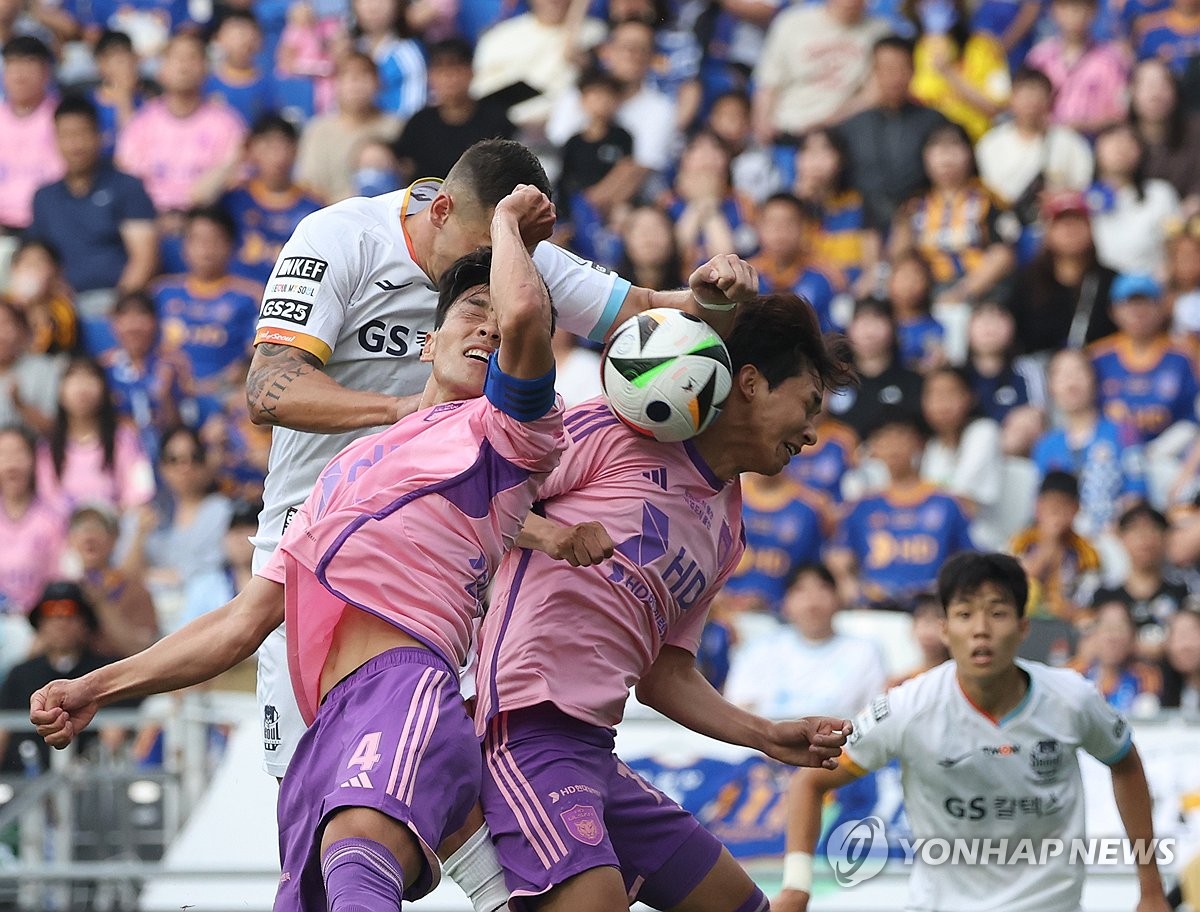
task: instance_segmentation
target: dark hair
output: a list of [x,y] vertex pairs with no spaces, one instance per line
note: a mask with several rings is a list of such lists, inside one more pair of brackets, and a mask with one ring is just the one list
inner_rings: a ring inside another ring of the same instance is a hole
[[120,521],[114,513],[104,507],[93,505],[76,508],[71,514],[68,521],[68,529],[74,529],[79,525],[89,521],[99,522],[114,539],[119,536],[120,528]]
[[862,315],[873,315],[885,318],[895,326],[896,319],[893,305],[888,299],[877,296],[868,296],[857,300],[851,317],[851,321]]
[[810,204],[798,198],[791,193],[784,191],[772,194],[760,204],[759,210],[760,214],[768,205],[777,204],[784,204],[792,208],[799,217],[807,222],[820,222],[820,213]]
[[250,139],[275,134],[281,135],[292,143],[298,142],[298,132],[296,126],[290,121],[276,112],[269,112],[263,114],[254,121],[249,133]]
[[837,194],[845,193],[852,188],[852,159],[849,147],[842,135],[835,130],[824,128],[817,128],[809,131],[799,138],[797,145],[797,153],[802,156],[804,147],[813,137],[822,136],[834,150],[838,158],[839,164],[837,173],[834,180],[833,190]]
[[435,43],[429,47],[427,54],[429,66],[453,64],[471,66],[473,61],[473,51],[470,43],[460,37],[450,37]]
[[[1146,66],[1157,65],[1162,67],[1174,90],[1175,102],[1167,122],[1166,146],[1169,151],[1176,152],[1183,149],[1187,135],[1188,113],[1182,99],[1183,91],[1178,77],[1165,62],[1155,56],[1137,62],[1131,71],[1127,85],[1131,88],[1138,70]],[[1140,118],[1131,100],[1128,111],[1128,121],[1140,137],[1142,126]]]
[[82,369],[90,373],[100,381],[102,389],[97,417],[103,453],[103,469],[113,470],[118,416],[106,372],[96,360],[85,356],[75,356],[68,363],[60,379],[54,424],[49,434],[49,446],[56,477],[61,479],[65,462],[68,439],[68,417],[61,401],[61,387],[67,376]]
[[802,563],[792,570],[786,578],[784,592],[788,591],[796,585],[803,576],[814,576],[821,580],[828,587],[837,590],[836,578],[825,564],[818,561]]
[[1053,84],[1049,78],[1041,69],[1028,65],[1021,65],[1013,76],[1011,82],[1012,88],[1016,89],[1018,85],[1025,84],[1036,85],[1042,88],[1048,95],[1053,96],[1054,92]]
[[9,39],[0,51],[0,55],[4,60],[21,59],[37,59],[48,65],[52,65],[54,58],[50,48],[41,40],[35,36],[25,35],[19,35]]
[[128,34],[122,31],[110,29],[106,29],[100,36],[96,43],[93,53],[97,57],[107,53],[112,50],[122,50],[132,54],[134,50],[132,41]]
[[1078,503],[1080,498],[1078,480],[1076,476],[1070,472],[1063,470],[1052,470],[1047,472],[1040,485],[1038,495],[1054,493],[1063,494]]
[[894,33],[883,36],[876,41],[872,48],[872,56],[883,50],[888,49],[902,52],[912,61],[915,54],[915,43],[912,39]]
[[[683,261],[674,232],[669,229],[664,234],[669,243],[669,254],[662,268],[665,275],[664,287],[653,290],[672,290],[678,287],[683,277]],[[636,269],[626,247],[622,244],[621,256],[618,261],[616,270],[618,274],[632,279],[635,277]],[[650,204],[643,204],[632,209],[626,219],[626,225],[631,216],[640,210],[651,210],[659,214],[670,224],[670,216],[660,207]]]
[[[0,437],[11,435],[17,437],[23,442],[31,457],[36,458],[38,443],[38,438],[35,432],[22,424],[7,424],[0,427]],[[37,473],[35,467],[30,473],[29,485],[27,493],[33,496],[37,494]]]
[[1129,526],[1142,519],[1148,519],[1156,525],[1160,531],[1166,531],[1170,526],[1169,522],[1165,515],[1144,501],[1140,501],[1131,506],[1121,514],[1118,520],[1118,531],[1126,531]]
[[583,71],[578,80],[577,86],[580,94],[592,88],[600,88],[605,89],[618,96],[622,90],[622,83],[609,72],[598,67],[589,67]]
[[937,577],[937,590],[943,609],[947,609],[954,599],[975,594],[986,583],[994,584],[1013,600],[1018,617],[1024,617],[1028,594],[1028,580],[1024,570],[1016,559],[1010,555],[994,552],[986,553],[966,551],[958,553],[944,563]]
[[231,8],[227,8],[219,14],[219,21],[215,24],[214,32],[219,32],[224,25],[229,22],[242,22],[252,26],[261,33],[262,29],[261,23],[255,14],[250,9]]
[[928,591],[922,591],[913,597],[912,604],[912,614],[914,618],[928,614],[941,618],[945,618],[945,611],[937,595]]
[[490,139],[478,142],[467,149],[452,167],[442,186],[448,191],[463,190],[485,209],[491,210],[519,184],[529,184],[551,197],[551,185],[540,161],[530,149],[516,141],[503,139]]
[[964,421],[964,426],[979,416],[979,412],[975,388],[967,371],[962,367],[945,364],[930,369],[925,373],[922,379],[923,388],[927,386],[934,377],[943,376],[953,378],[973,401]]
[[78,94],[71,94],[65,96],[58,104],[53,114],[56,124],[65,117],[72,116],[77,116],[86,118],[95,131],[99,131],[100,127],[99,118],[99,113],[95,105],[90,99]]
[[114,316],[128,312],[134,312],[152,315],[157,321],[158,313],[152,297],[144,290],[135,290],[121,294],[117,299],[110,313]]
[[928,436],[928,431],[921,417],[899,405],[886,405],[881,408],[865,434],[863,439],[869,439],[879,432],[892,427],[901,427],[909,430],[919,437],[924,441]]
[[189,209],[184,216],[184,228],[185,232],[194,222],[202,220],[215,224],[226,236],[231,243],[236,242],[237,234],[237,227],[236,223],[226,210],[218,206],[200,206]]
[[[955,139],[965,146],[968,152],[969,164],[969,176],[978,177],[978,167],[973,144],[966,130],[958,123],[950,121],[941,124],[930,131],[922,144],[922,154],[931,146],[948,138]],[[926,172],[926,185],[931,187],[931,182]]]
[[840,334],[822,335],[817,315],[809,302],[792,293],[777,293],[759,296],[738,306],[733,327],[725,342],[735,375],[743,366],[752,365],[760,371],[771,389],[790,378],[807,371],[813,372],[824,390],[834,390],[853,385],[857,380],[848,341]]
[[[438,300],[435,311],[434,326],[435,331],[442,326],[451,307],[459,297],[471,288],[489,285],[492,256],[492,248],[480,247],[452,263],[441,275],[438,282]],[[554,331],[557,313],[552,303],[551,308],[551,332]]]
[[175,425],[164,432],[161,436],[157,460],[162,461],[167,451],[167,447],[173,439],[179,436],[185,436],[190,440],[202,458],[207,456],[207,447],[199,431],[186,425]]
[[1093,148],[1096,152],[1093,169],[1092,182],[1099,182],[1101,166],[1098,151],[1098,147],[1102,139],[1117,132],[1126,131],[1132,136],[1140,151],[1138,159],[1130,179],[1134,187],[1138,201],[1143,202],[1145,198],[1146,170],[1146,147],[1137,129],[1132,122],[1120,122],[1107,126],[1098,132],[1093,143]]
[[[394,7],[394,12],[390,28],[393,33],[400,38],[413,38],[413,32],[408,26],[406,14],[409,0],[392,0]],[[363,36],[364,32],[353,10],[353,0],[348,4],[351,23],[351,36],[356,41]]]
[[921,271],[926,283],[926,292],[919,305],[923,313],[930,313],[933,301],[933,292],[936,282],[930,262],[918,249],[910,247],[899,252],[891,258],[890,268],[893,275],[899,265],[907,263],[915,264]]

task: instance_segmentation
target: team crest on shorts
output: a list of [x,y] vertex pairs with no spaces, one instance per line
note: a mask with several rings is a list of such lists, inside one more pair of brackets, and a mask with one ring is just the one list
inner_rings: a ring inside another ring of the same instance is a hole
[[560,814],[571,836],[580,842],[593,847],[600,844],[604,836],[603,826],[595,807],[576,805]]

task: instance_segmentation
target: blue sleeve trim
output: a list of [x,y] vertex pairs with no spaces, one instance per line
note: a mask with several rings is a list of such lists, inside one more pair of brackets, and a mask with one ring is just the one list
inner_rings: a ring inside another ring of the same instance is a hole
[[599,319],[588,336],[591,341],[603,343],[631,288],[631,283],[620,276],[616,276],[604,309]]
[[1107,758],[1100,760],[1107,766],[1112,766],[1124,759],[1128,754],[1132,748],[1133,744],[1131,735],[1127,734],[1124,744],[1114,754]]
[[553,366],[547,374],[534,379],[520,379],[507,375],[499,368],[497,356],[493,355],[489,360],[483,395],[498,409],[518,421],[531,422],[542,418],[553,408],[555,401],[555,370]]

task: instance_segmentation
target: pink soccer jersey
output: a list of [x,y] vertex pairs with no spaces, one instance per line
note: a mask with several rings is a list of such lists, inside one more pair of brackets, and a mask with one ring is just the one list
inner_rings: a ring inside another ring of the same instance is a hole
[[261,575],[285,584],[287,638],[292,682],[302,714],[310,724],[319,704],[319,682],[335,628],[349,605],[375,614],[427,645],[455,667],[464,664],[485,591],[505,549],[512,545],[547,474],[557,465],[564,443],[561,403],[535,422],[519,422],[482,398],[440,405],[414,414],[382,432],[354,442],[328,463]]
[[594,399],[569,411],[564,422],[570,440],[559,467],[541,488],[546,518],[565,525],[599,520],[615,543],[614,557],[590,568],[576,568],[538,552],[516,550],[504,556],[482,630],[477,677],[476,730],[481,736],[494,714],[550,701],[574,718],[603,727],[619,723],[630,688],[646,673],[665,644],[696,652],[712,597],[736,567],[743,549],[740,484],[716,479],[690,443],[663,444],[638,435],[619,422],[602,400]]

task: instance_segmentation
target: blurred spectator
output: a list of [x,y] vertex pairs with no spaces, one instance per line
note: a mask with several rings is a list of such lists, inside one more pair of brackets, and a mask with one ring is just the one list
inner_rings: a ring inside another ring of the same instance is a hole
[[968,531],[969,520],[953,497],[922,481],[918,473],[925,440],[918,421],[900,409],[885,411],[867,440],[871,455],[886,467],[890,481],[883,492],[862,499],[842,522],[838,537],[826,556],[844,603],[911,611],[917,594],[933,587],[941,563],[958,551],[975,549]]
[[1200,115],[1188,111],[1183,101],[1179,84],[1167,65],[1160,60],[1150,59],[1139,62],[1134,69],[1129,85],[1130,99],[1129,119],[1134,126],[1146,150],[1145,177],[1166,180],[1173,186],[1183,202],[1184,213],[1190,215],[1200,211],[1200,159],[1194,153],[1200,145]]
[[731,605],[731,601],[718,592],[711,605],[696,654],[696,666],[708,682],[719,691],[723,691],[729,674],[733,649],[738,639],[733,616],[735,609]]
[[858,386],[837,391],[829,397],[828,408],[833,417],[847,425],[862,439],[876,425],[883,413],[890,408],[899,408],[914,419],[920,414],[921,376],[902,366],[898,355],[896,327],[892,307],[885,299],[867,298],[858,302],[847,331],[853,349],[855,366],[859,377]]
[[515,125],[543,130],[558,97],[576,83],[578,76],[578,58],[601,42],[606,32],[604,22],[588,17],[568,16],[569,12],[583,12],[585,6],[577,2],[573,8],[570,0],[530,0],[529,11],[493,26],[482,35],[475,49],[473,78],[470,92],[474,98],[481,98],[522,81],[540,94],[510,108],[507,114]]
[[820,228],[819,216],[816,211],[787,192],[770,196],[762,205],[757,220],[759,253],[749,261],[758,272],[761,293],[791,293],[803,297],[812,305],[818,316],[822,330],[827,332],[835,328],[831,306],[840,287],[840,278],[826,270],[813,253]]
[[591,70],[581,75],[578,99],[587,120],[579,132],[567,139],[562,149],[562,161],[556,194],[558,219],[571,231],[573,249],[586,258],[605,260],[611,243],[604,240],[612,235],[607,225],[614,209],[625,205],[636,191],[640,180],[630,181],[631,170],[641,171],[633,160],[634,139],[629,132],[614,122],[620,104],[621,86],[615,77],[605,71]]
[[100,361],[105,369],[118,413],[136,427],[145,453],[158,452],[161,432],[180,422],[180,411],[189,407],[193,392],[190,365],[180,349],[166,349],[161,344],[157,311],[153,301],[146,292],[131,292],[119,298],[113,310],[112,325],[117,346],[102,355]]
[[982,0],[972,8],[971,21],[971,31],[991,35],[999,42],[1005,53],[1009,69],[1015,72],[1031,49],[1035,27],[1042,13],[1043,5],[1039,0]]
[[1002,458],[1000,426],[993,419],[980,415],[969,378],[962,369],[943,365],[925,374],[921,403],[925,422],[931,433],[920,464],[920,474],[922,479],[955,496],[971,520],[971,538],[984,548],[999,548],[1004,544],[996,515],[1003,496],[1002,473],[998,471]]
[[55,102],[50,93],[53,59],[50,50],[38,39],[29,35],[9,38],[0,52],[3,60],[3,91],[0,97],[0,134],[5,138],[0,144],[0,233],[15,232],[28,226],[32,219],[32,201],[35,190],[40,186],[58,178],[65,169],[54,140],[53,114]]
[[675,224],[675,236],[687,270],[695,269],[719,253],[749,254],[756,245],[753,202],[735,192],[730,183],[730,154],[712,133],[700,132],[693,137],[684,150],[666,211]]
[[910,92],[914,71],[912,41],[893,35],[881,39],[875,44],[872,56],[872,77],[880,95],[876,105],[852,117],[837,129],[849,149],[853,184],[864,198],[869,224],[877,231],[888,231],[899,205],[926,184],[922,151],[931,132],[947,122],[942,114],[915,101]]
[[55,409],[56,392],[63,365],[62,358],[30,353],[30,329],[25,313],[0,297],[0,426],[22,423],[39,432],[44,432],[50,427]]
[[1042,436],[1034,446],[1032,457],[1044,478],[1052,469],[1073,473],[1079,481],[1081,509],[1079,528],[1084,535],[1093,536],[1106,532],[1119,511],[1121,501],[1143,499],[1146,495],[1142,447],[1135,431],[1126,425],[1119,425],[1102,417],[1097,406],[1095,372],[1089,358],[1080,351],[1067,349],[1051,358],[1048,370],[1048,386],[1059,425]]
[[399,190],[401,186],[399,167],[390,143],[382,140],[369,138],[360,145],[354,156],[353,182],[356,196],[373,197]]
[[77,357],[70,361],[58,385],[57,410],[48,441],[39,449],[37,470],[39,491],[58,509],[69,510],[81,504],[98,502],[122,511],[131,510],[148,502],[155,493],[153,470],[134,430],[119,422],[104,370],[92,359]]
[[937,667],[949,659],[949,652],[942,638],[945,616],[945,610],[935,594],[923,594],[917,597],[913,614],[913,637],[922,656],[921,663],[910,671],[892,678],[887,684],[888,689],[896,686],[911,678]]
[[192,33],[182,32],[172,37],[163,53],[158,75],[163,95],[141,106],[117,139],[115,162],[119,168],[143,180],[147,191],[160,213],[184,210],[193,204],[197,184],[213,170],[228,166],[228,161],[239,153],[246,128],[237,114],[228,107],[204,98],[203,88],[207,74],[206,50],[202,39]]
[[600,378],[602,366],[600,355],[592,348],[582,345],[576,337],[560,327],[555,331],[552,342],[556,365],[556,375],[555,384],[557,392],[563,397],[564,407],[568,408],[603,394]]
[[784,626],[768,637],[760,637],[734,656],[725,692],[727,700],[769,718],[791,718],[809,712],[848,717],[864,706],[881,690],[885,680],[883,658],[877,643],[835,632],[832,619],[841,608],[837,583],[828,569],[818,562],[803,565],[789,576],[783,603]]
[[1159,695],[1162,689],[1162,677],[1158,668],[1136,658],[1136,629],[1126,607],[1118,602],[1109,602],[1098,606],[1094,625],[1088,635],[1086,650],[1091,659],[1078,658],[1069,665],[1094,683],[1109,704],[1121,713],[1137,718],[1146,718],[1155,714],[1160,706]]
[[1200,610],[1193,606],[1172,616],[1168,624],[1168,631],[1165,643],[1165,660],[1162,705],[1164,709],[1177,709],[1192,718],[1200,716]]
[[1143,658],[1158,657],[1170,618],[1182,609],[1188,596],[1188,589],[1182,575],[1168,565],[1166,555],[1168,521],[1163,514],[1144,502],[1136,504],[1121,514],[1118,523],[1120,541],[1129,561],[1128,573],[1118,586],[1101,588],[1095,595],[1094,602],[1099,604],[1115,601],[1124,604],[1138,629]]
[[747,475],[742,477],[744,527],[746,548],[740,563],[733,575],[725,584],[725,591],[755,605],[755,609],[778,616],[788,582],[799,567],[820,561],[822,548],[832,529],[832,504],[822,495],[798,484],[784,473],[773,476]]
[[24,36],[37,37],[49,46],[55,41],[54,32],[43,22],[57,11],[53,8],[45,8],[41,6],[33,6],[17,0],[5,0],[0,5],[0,47],[13,37]]
[[825,407],[816,421],[817,443],[803,449],[789,462],[786,470],[790,477],[809,488],[825,495],[835,504],[842,504],[842,480],[847,471],[855,467],[860,442],[856,433],[848,426],[830,417]]
[[1088,196],[1098,260],[1118,272],[1146,274],[1162,277],[1163,271],[1166,224],[1180,213],[1180,201],[1175,189],[1165,180],[1145,177],[1145,152],[1140,139],[1132,126],[1123,124],[1106,128],[1097,136],[1095,147],[1096,174]]
[[1035,45],[1026,58],[1025,64],[1045,73],[1053,87],[1053,121],[1088,136],[1124,119],[1128,105],[1127,90],[1130,63],[1128,51],[1117,41],[1096,41],[1093,29],[1098,13],[1098,0],[1051,0],[1049,12],[1058,33]]
[[1178,343],[1188,348],[1200,341],[1200,215],[1195,215],[1170,227],[1167,244],[1167,276],[1166,293],[1172,320],[1172,331]]
[[223,410],[209,417],[200,428],[215,473],[219,490],[231,498],[256,500],[262,497],[271,439],[271,429],[251,422],[245,393],[237,389],[225,401]]
[[1155,58],[1167,64],[1175,74],[1182,75],[1190,59],[1200,52],[1200,2],[1196,0],[1171,0],[1168,8],[1148,14],[1138,21],[1136,29],[1137,37],[1136,52],[1139,59]]
[[[86,37],[92,39],[103,29],[116,29],[128,34],[133,40],[135,50],[142,59],[153,60],[169,50],[170,35],[190,20],[187,0],[92,0],[86,4],[68,4],[75,10]],[[214,4],[219,11],[223,5]]]
[[646,205],[633,209],[624,220],[621,239],[623,251],[617,265],[617,271],[637,286],[657,290],[669,290],[679,287],[685,280],[690,269],[685,272],[675,237],[674,226],[668,215],[658,207]]
[[829,268],[838,270],[841,283],[852,287],[859,297],[875,291],[881,244],[878,232],[869,227],[862,197],[850,184],[850,156],[841,135],[831,130],[815,129],[801,139],[796,156],[796,178],[792,188],[795,196],[812,208],[819,222],[812,246],[817,260]]
[[1042,430],[1046,393],[1043,372],[1029,359],[1015,357],[1016,327],[1012,312],[996,300],[985,300],[973,309],[968,326],[968,360],[964,370],[983,414],[1001,424],[1001,446],[1006,455],[1027,455]]
[[919,34],[914,56],[915,72],[910,91],[917,100],[937,110],[964,129],[972,142],[977,141],[987,130],[993,118],[1006,108],[1011,88],[1005,49],[992,34],[970,31],[966,4],[961,0],[904,0],[902,7]]
[[754,121],[757,139],[764,144],[786,137],[797,137],[814,127],[835,124],[864,110],[876,101],[868,86],[871,48],[887,29],[883,21],[867,16],[865,0],[823,0],[823,2],[786,7],[770,23],[764,47],[755,67]]
[[62,258],[65,278],[77,293],[104,290],[128,291],[145,287],[157,270],[158,256],[154,207],[140,179],[116,170],[102,153],[102,138],[96,108],[87,100],[70,96],[59,104],[54,115],[57,144],[66,165],[66,175],[59,181],[40,188],[33,197],[33,219],[27,235],[52,245]]
[[395,115],[380,111],[374,100],[379,85],[376,65],[366,54],[350,53],[338,61],[335,79],[336,111],[310,119],[301,135],[296,172],[297,181],[330,203],[356,195],[353,180],[353,158],[359,146],[368,139],[377,139],[392,143],[399,132],[401,122]]
[[96,108],[101,134],[101,153],[109,158],[114,154],[118,138],[146,99],[144,87],[139,75],[139,62],[131,40],[124,32],[106,30],[100,36],[92,52],[101,82],[90,93],[90,99]]
[[36,602],[44,586],[57,575],[58,565],[65,539],[65,525],[62,517],[37,496],[35,477],[36,438],[32,433],[19,426],[0,427],[0,536],[7,545],[0,552],[0,612],[7,614],[27,614]]
[[237,227],[237,242],[233,271],[261,285],[266,283],[281,249],[304,217],[321,208],[323,204],[295,183],[292,176],[297,157],[298,134],[294,125],[278,115],[268,114],[254,123],[247,142],[246,157],[254,176],[226,193],[220,198],[220,207],[231,216]]
[[231,219],[222,209],[190,209],[185,220],[183,255],[189,272],[183,275],[163,277],[154,284],[152,292],[161,321],[162,343],[166,349],[178,349],[186,356],[195,385],[201,422],[211,413],[220,409],[220,401],[228,390],[243,384],[245,376],[242,358],[251,345],[263,288],[248,280],[229,275],[229,266],[237,231]]
[[319,16],[313,5],[307,2],[287,3],[286,20],[275,49],[275,75],[281,95],[293,86],[300,87],[300,108],[307,109],[310,105],[316,111],[326,111],[331,101],[331,78],[334,72],[334,49],[342,34],[341,18],[336,16]]
[[887,296],[895,310],[900,360],[907,368],[922,372],[945,363],[944,340],[945,332],[942,326],[930,313],[934,280],[929,264],[922,255],[914,250],[906,250],[891,259],[888,272]]
[[[619,105],[615,112],[615,123],[629,132],[633,140],[632,161],[625,163],[617,174],[609,177],[606,194],[621,202],[630,199],[649,175],[666,171],[671,163],[673,142],[675,135],[675,112],[671,99],[654,87],[649,77],[654,58],[654,28],[644,21],[628,20],[614,25],[607,39],[597,50],[599,60],[619,84]],[[545,133],[551,143],[560,146],[583,129],[592,116],[583,109],[579,90],[570,86],[556,100]]]
[[935,280],[935,299],[952,304],[968,303],[985,296],[1010,274],[1015,261],[1011,247],[1020,235],[1020,224],[979,180],[970,141],[961,127],[950,123],[931,132],[922,151],[930,191],[909,201],[898,211],[891,240],[893,254],[914,248],[929,261]]
[[162,479],[165,508],[161,513],[148,505],[142,509],[148,513],[138,525],[138,533],[130,544],[124,565],[143,575],[154,589],[181,590],[195,574],[219,569],[223,560],[222,541],[231,521],[232,503],[223,495],[215,492],[214,478],[205,446],[198,432],[186,427],[177,427],[164,434],[158,460],[159,473]]
[[61,262],[57,249],[43,241],[27,239],[21,243],[13,257],[7,292],[8,299],[24,313],[30,332],[29,350],[36,354],[56,354],[74,351],[78,343],[78,323],[69,288],[60,271]]
[[1036,222],[1040,199],[1047,190],[1084,190],[1090,183],[1094,165],[1091,150],[1086,140],[1068,127],[1052,124],[1050,117],[1053,89],[1049,78],[1038,69],[1023,68],[1014,75],[1011,103],[1012,120],[990,129],[978,142],[976,153],[982,180],[1006,202],[1027,225]]
[[1079,484],[1075,476],[1066,471],[1052,470],[1044,475],[1036,501],[1033,526],[1015,536],[1009,550],[1019,559],[1029,578],[1030,588],[1027,612],[1030,617],[1054,617],[1073,623],[1084,615],[1100,582],[1101,561],[1098,553],[1089,541],[1074,531],[1073,525],[1080,510]]
[[[39,654],[12,668],[0,688],[0,711],[28,711],[30,694],[54,680],[77,678],[110,663],[116,658],[96,653],[89,644],[97,625],[94,610],[78,586],[68,582],[53,582],[47,586],[29,616],[42,649]],[[34,776],[48,770],[50,747],[31,731],[20,733],[15,737],[7,730],[0,733],[0,770]],[[105,730],[86,732],[79,739],[79,749],[88,752],[100,740],[112,743]],[[117,705],[129,706],[129,701]]]
[[237,112],[246,125],[253,124],[276,107],[271,74],[261,71],[257,63],[263,44],[262,28],[254,14],[248,10],[230,9],[221,18],[211,39],[211,47],[216,53],[216,60],[203,86],[203,93],[209,99],[225,105]]
[[1112,313],[1119,332],[1094,344],[1090,350],[1098,382],[1099,399],[1105,416],[1114,422],[1131,424],[1148,443],[1181,422],[1195,426],[1197,396],[1199,391],[1192,358],[1171,344],[1168,334],[1169,316],[1163,305],[1161,286],[1148,276],[1122,275],[1112,285]]
[[78,564],[78,581],[97,614],[97,627],[92,643],[94,649],[104,654],[125,657],[145,649],[159,637],[158,622],[154,603],[139,574],[131,574],[126,568],[115,566],[114,556],[119,534],[117,517],[106,510],[95,507],[85,507],[75,511],[70,518],[68,541],[71,560]]
[[463,152],[477,141],[492,138],[511,138],[516,130],[501,105],[480,103],[470,93],[472,74],[472,48],[460,38],[450,38],[430,47],[428,53],[429,104],[412,115],[397,139],[394,151],[407,178],[412,181],[425,176],[444,177]]
[[731,155],[732,184],[735,190],[745,194],[758,204],[778,188],[781,178],[770,150],[758,144],[754,137],[751,98],[744,90],[730,90],[721,94],[713,100],[704,126],[722,141]]
[[380,85],[376,101],[381,110],[404,120],[425,106],[427,85],[425,61],[420,45],[412,35],[406,16],[408,0],[351,0],[354,26],[352,32],[357,50],[370,56],[377,66]]
[[184,588],[184,610],[176,625],[180,628],[200,616],[220,607],[229,601],[248,584],[252,576],[253,547],[249,539],[256,534],[261,502],[239,501],[232,504],[228,527],[222,539],[220,565],[210,569],[197,571],[188,578]]
[[1086,197],[1076,192],[1061,192],[1049,195],[1042,205],[1040,215],[1046,227],[1042,251],[1018,272],[1014,289],[1008,299],[1015,321],[1019,349],[1023,354],[1048,356],[1065,347],[1078,348],[1116,331],[1110,314],[1109,295],[1115,272],[1098,262]]

